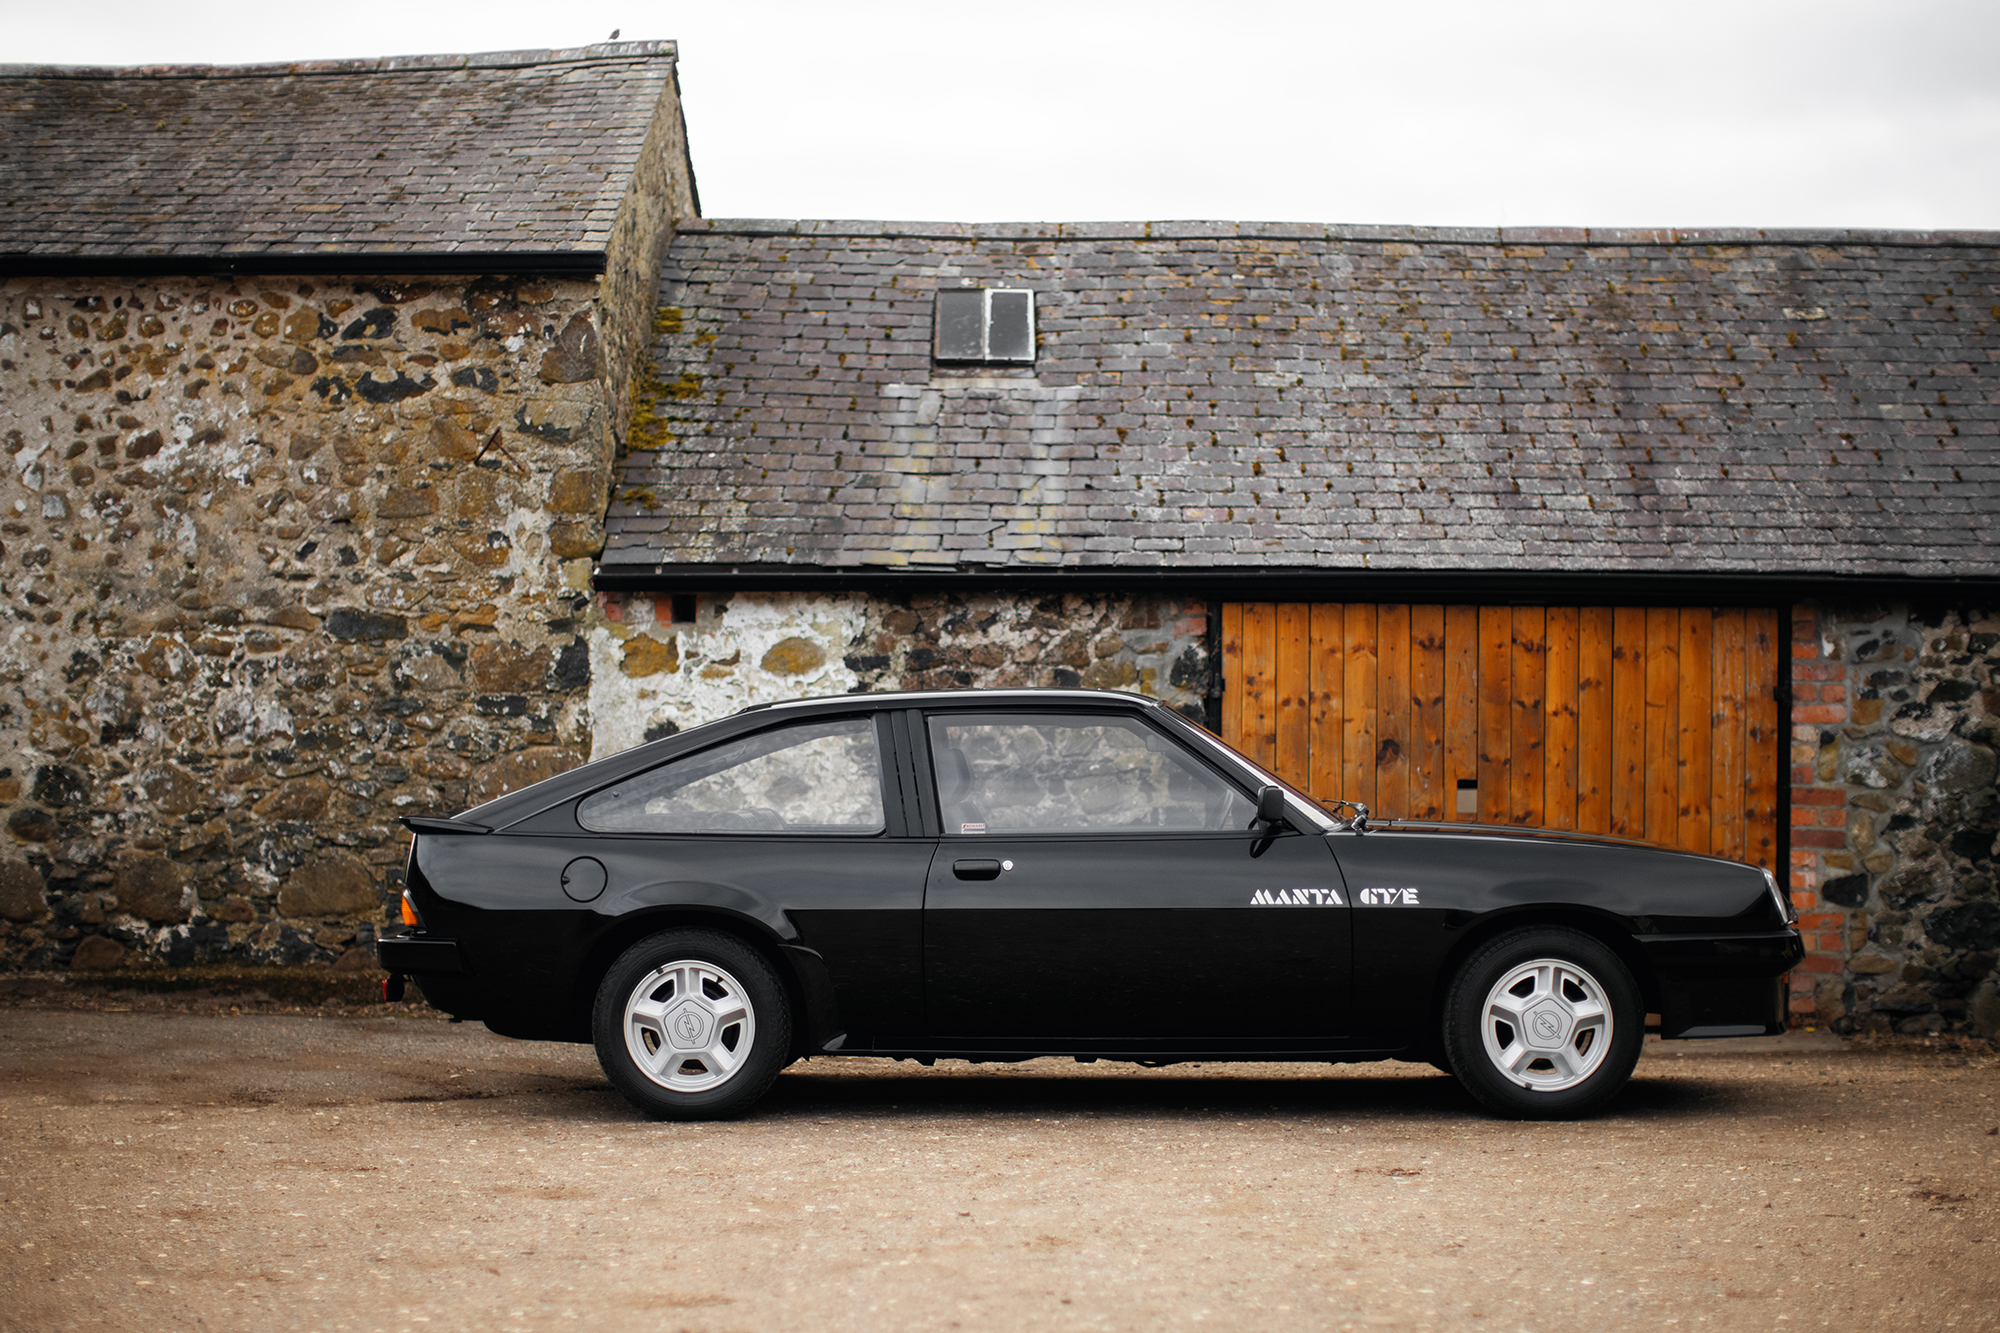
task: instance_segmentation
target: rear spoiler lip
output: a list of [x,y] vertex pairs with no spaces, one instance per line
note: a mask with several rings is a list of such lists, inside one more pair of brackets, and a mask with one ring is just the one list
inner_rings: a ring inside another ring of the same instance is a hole
[[422,816],[402,816],[399,821],[412,832],[427,833],[486,834],[493,831],[491,826],[479,824],[448,817]]

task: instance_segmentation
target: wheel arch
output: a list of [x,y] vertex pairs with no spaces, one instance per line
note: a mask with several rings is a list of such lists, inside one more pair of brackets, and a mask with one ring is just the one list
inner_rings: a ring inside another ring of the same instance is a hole
[[795,1016],[791,1055],[811,1054],[814,1034],[829,1024],[833,1016],[826,1012],[827,993],[803,973],[809,958],[816,962],[818,955],[786,941],[759,919],[724,908],[698,905],[665,905],[644,908],[619,916],[592,942],[576,972],[569,1006],[572,1029],[582,1034],[579,1040],[590,1040],[591,1013],[600,984],[614,962],[631,946],[652,935],[674,929],[708,929],[734,937],[758,953],[777,976]]
[[1463,928],[1440,960],[1429,1008],[1433,1032],[1440,1026],[1448,993],[1458,974],[1475,952],[1492,940],[1513,931],[1543,927],[1566,927],[1586,934],[1606,946],[1623,962],[1639,988],[1647,1013],[1658,1013],[1661,1000],[1660,985],[1651,962],[1635,939],[1628,924],[1614,914],[1572,904],[1550,903],[1521,905],[1485,914]]

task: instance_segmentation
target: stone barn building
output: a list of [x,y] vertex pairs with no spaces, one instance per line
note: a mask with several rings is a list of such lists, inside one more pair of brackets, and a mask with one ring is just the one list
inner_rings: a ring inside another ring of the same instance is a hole
[[114,965],[132,951],[169,961],[367,959],[405,849],[397,814],[464,805],[575,763],[586,754],[589,579],[634,375],[653,336],[654,282],[673,219],[696,212],[670,43],[620,43],[579,50],[234,68],[0,68],[0,552],[8,620],[0,635],[1,961],[13,965]]
[[1198,224],[1047,226],[690,222],[668,253],[646,422],[628,437],[597,575],[609,621],[592,629],[591,723],[599,746],[621,746],[762,697],[905,686],[1078,683],[1163,695],[1320,797],[1365,801],[1380,816],[1515,823],[1602,832],[1753,861],[1789,877],[1812,955],[1793,978],[1795,1013],[1845,1027],[2000,1030],[1997,743],[2000,739],[2000,237],[1852,233],[1481,231]]
[[10,461],[0,534],[11,618],[3,653],[5,961],[38,966],[203,958],[354,958],[392,901],[403,844],[394,816],[460,808],[573,763],[770,698],[888,688],[1030,683],[1133,689],[1168,699],[1319,795],[1367,802],[1379,817],[1545,824],[1742,857],[1789,877],[1812,955],[1793,979],[1795,1013],[1847,1029],[1999,1031],[2000,459],[2000,237],[1967,235],[1426,230],[1232,224],[992,225],[700,221],[665,44],[242,70],[8,70],[0,158],[0,410]]

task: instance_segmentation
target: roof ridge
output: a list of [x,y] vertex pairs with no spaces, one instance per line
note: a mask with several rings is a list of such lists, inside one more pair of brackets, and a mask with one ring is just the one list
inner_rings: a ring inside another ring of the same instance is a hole
[[656,59],[677,60],[677,42],[670,40],[599,43],[578,48],[514,50],[464,54],[410,55],[342,60],[319,60],[233,65],[178,65],[128,66],[0,64],[0,78],[153,79],[196,78],[256,78],[421,72],[438,70],[523,68],[543,65],[584,64],[610,61]]
[[804,238],[1093,241],[1105,240],[1176,241],[1204,239],[1364,241],[1419,244],[1632,246],[1781,245],[2000,246],[2000,230],[1922,230],[1850,228],[1726,228],[1463,227],[1196,220],[966,223],[924,221],[706,218],[681,224],[684,232],[708,231],[736,235],[794,235]]

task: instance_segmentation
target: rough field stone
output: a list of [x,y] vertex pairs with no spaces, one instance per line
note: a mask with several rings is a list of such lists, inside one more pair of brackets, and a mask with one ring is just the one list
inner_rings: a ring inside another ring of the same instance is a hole
[[325,630],[330,637],[343,640],[367,641],[405,638],[409,632],[405,617],[388,614],[378,614],[343,608],[334,610],[325,619]]
[[167,858],[145,853],[129,853],[120,859],[116,869],[114,890],[119,908],[154,922],[180,922],[189,919],[184,882],[180,869]]
[[0,857],[0,917],[16,922],[30,922],[40,920],[50,915],[45,898],[43,878],[29,863],[18,857]]
[[45,812],[29,806],[16,811],[8,817],[8,829],[14,837],[24,842],[44,843],[55,836],[56,829],[55,821]]
[[540,377],[547,384],[577,383],[596,378],[600,368],[599,345],[595,329],[586,314],[578,313],[572,317],[560,334],[555,345],[543,357],[540,368]]
[[298,821],[313,819],[325,811],[331,796],[331,787],[322,779],[310,776],[286,783],[259,802],[255,808],[259,815],[272,819]]
[[820,668],[826,661],[825,651],[820,645],[806,638],[794,636],[780,641],[772,646],[763,656],[760,665],[766,671],[781,675],[803,675]]
[[336,849],[318,854],[290,874],[278,895],[279,910],[287,917],[297,918],[364,914],[372,911],[380,903],[376,874],[367,864],[350,852]]
[[679,669],[679,656],[678,641],[670,639],[664,641],[645,635],[638,635],[626,641],[622,648],[620,668],[627,676],[642,677],[673,673]]
[[468,796],[471,804],[479,804],[553,776],[583,762],[586,756],[573,747],[535,747],[500,757],[482,767],[468,784]]
[[513,641],[477,645],[471,652],[467,664],[474,685],[481,691],[495,693],[529,690],[539,685],[549,669],[551,654],[547,646],[538,646],[531,650]]
[[1989,902],[1975,902],[1952,907],[1942,908],[1932,913],[1925,925],[1926,933],[1934,940],[1951,947],[1973,949],[1992,949],[2000,946],[2000,904]]
[[1951,793],[1979,791],[1992,786],[1996,771],[1996,757],[1993,751],[1982,746],[1958,742],[1953,742],[1934,753],[1924,765],[1921,776],[1937,790]]
[[122,966],[128,957],[128,951],[115,941],[103,936],[89,936],[80,942],[72,958],[71,969],[79,971],[93,971],[110,970]]

